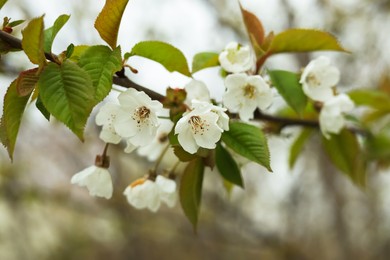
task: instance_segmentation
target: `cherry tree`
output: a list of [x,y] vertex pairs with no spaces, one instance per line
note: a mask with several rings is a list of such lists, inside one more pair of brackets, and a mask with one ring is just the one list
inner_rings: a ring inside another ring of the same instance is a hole
[[[90,195],[110,199],[115,188],[111,180],[109,150],[110,146],[125,144],[123,156],[136,151],[155,162],[155,166],[128,185],[123,194],[131,206],[156,212],[162,203],[172,207],[179,201],[187,218],[195,228],[198,222],[204,172],[206,168],[216,168],[225,182],[244,188],[239,160],[257,163],[272,173],[270,154],[267,140],[270,135],[279,135],[283,129],[293,126],[302,129],[291,147],[286,147],[290,154],[289,167],[293,167],[305,144],[312,135],[321,136],[323,149],[333,164],[354,183],[360,188],[364,188],[367,176],[366,167],[381,167],[389,165],[390,139],[386,117],[389,113],[390,95],[383,89],[356,89],[343,94],[337,87],[342,76],[336,64],[329,57],[321,56],[311,61],[300,71],[272,70],[266,67],[269,57],[283,53],[334,51],[343,55],[350,52],[331,34],[321,30],[292,28],[279,32],[267,32],[259,18],[249,11],[240,6],[250,43],[227,42],[226,47],[218,52],[202,52],[195,55],[190,64],[182,52],[172,45],[161,41],[141,41],[128,50],[122,50],[117,41],[121,20],[129,0],[108,0],[94,22],[95,28],[107,45],[75,45],[70,42],[65,51],[56,54],[52,52],[55,37],[70,18],[68,14],[59,16],[52,26],[45,26],[43,15],[29,21],[17,20],[5,17],[0,35],[0,55],[21,50],[34,66],[30,69],[22,71],[10,85],[4,98],[3,114],[0,127],[0,137],[12,161],[18,134],[25,107],[32,102],[46,119],[60,121],[83,142],[84,129],[94,107],[99,107],[94,122],[101,127],[99,138],[106,143],[94,162],[74,174],[69,182],[86,187]],[[127,62],[135,56],[146,58],[161,64],[167,71],[180,73],[192,80],[183,88],[167,88],[165,96],[133,82],[125,75],[138,72]],[[226,87],[220,102],[211,98],[208,85],[192,77],[195,73],[212,67],[219,67]],[[272,104],[276,96],[280,97],[286,102],[284,107],[272,113],[267,110]],[[168,168],[162,168],[160,162],[172,149],[175,157]],[[113,84],[121,88],[116,102],[106,102],[105,98],[114,91]],[[14,37],[11,32],[15,26],[24,26],[21,39]]]

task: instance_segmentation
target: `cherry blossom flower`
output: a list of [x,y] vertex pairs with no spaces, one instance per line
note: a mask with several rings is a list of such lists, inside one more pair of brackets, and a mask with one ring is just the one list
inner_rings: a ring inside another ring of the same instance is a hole
[[228,110],[219,106],[212,105],[211,103],[207,102],[202,102],[197,100],[193,100],[192,102],[192,106],[190,106],[194,109],[199,109],[203,107],[203,108],[207,109],[208,106],[212,112],[216,113],[219,117],[217,123],[219,127],[225,131],[228,131],[229,129],[229,116],[224,112]]
[[71,179],[71,184],[77,184],[80,186],[85,186],[88,190],[91,196],[103,197],[109,200],[112,196],[113,190],[113,186],[111,176],[107,168],[97,166],[93,165],[75,174]]
[[144,178],[142,178],[137,180],[131,184],[125,189],[124,194],[127,198],[129,204],[138,209],[142,209],[147,208],[153,212],[156,212],[159,208],[161,203],[159,195],[159,191],[157,186],[154,181]]
[[154,212],[158,210],[162,202],[166,203],[169,207],[173,207],[176,203],[177,200],[176,185],[175,181],[171,180],[160,175],[158,175],[155,181],[146,178],[142,178],[137,180],[131,184],[125,189],[124,194],[126,196],[129,203],[131,205],[138,209],[142,209],[146,208]]
[[176,182],[173,180],[165,177],[161,175],[158,175],[155,182],[159,189],[161,201],[165,203],[168,207],[172,207],[176,204],[178,196],[177,193]]
[[331,65],[329,58],[321,56],[316,59],[312,60],[304,69],[300,79],[300,82],[302,85],[304,93],[313,100],[318,101],[324,102],[334,96],[332,87],[333,87],[339,82],[340,76],[340,72],[336,67]]
[[116,120],[117,115],[119,110],[121,109],[119,105],[112,103],[106,103],[106,104],[102,106],[96,116],[95,120],[97,125],[103,126],[99,136],[104,142],[109,143],[117,144],[121,141],[121,136],[117,134],[114,127],[114,123]]
[[219,54],[219,61],[222,68],[228,72],[233,73],[239,73],[244,72],[252,68],[254,61],[249,46],[242,46],[235,42],[231,42],[224,48],[226,49]]
[[207,87],[203,82],[198,80],[192,79],[188,84],[184,86],[184,88],[187,94],[186,99],[186,105],[191,106],[192,99],[193,100],[195,100],[209,102],[210,100],[210,93]]
[[250,76],[242,73],[238,74],[232,74],[227,76],[225,80],[225,85],[227,89],[223,96],[223,104],[232,112],[237,113],[238,111],[240,118],[244,121],[248,121],[253,118],[253,114],[256,108],[264,109],[271,105],[272,101],[273,93],[269,85],[264,81],[262,77],[258,75],[254,76]]
[[340,94],[335,96],[324,103],[324,104],[320,112],[319,119],[320,127],[323,134],[328,140],[330,137],[329,133],[337,134],[345,127],[345,122],[344,113],[351,111],[354,107],[354,104],[347,94]]
[[200,106],[185,114],[183,116],[177,123],[175,130],[175,134],[178,134],[178,140],[184,150],[192,154],[196,153],[199,147],[210,149],[214,149],[216,147],[216,143],[220,140],[222,132],[225,131],[218,125],[219,115],[212,111],[212,107],[211,103],[209,106]]
[[149,161],[155,161],[160,155],[169,143],[168,135],[171,131],[174,125],[170,120],[162,120],[161,119],[159,128],[157,130],[156,136],[150,144],[139,148],[137,151],[139,155],[147,157]]
[[121,137],[127,138],[128,142],[135,147],[147,145],[151,143],[155,136],[159,123],[158,124],[157,112],[162,109],[162,104],[157,101],[152,101],[149,96],[142,92],[140,92],[134,89],[128,89],[127,91],[120,94],[118,98],[122,109],[118,111],[114,125],[115,130]]

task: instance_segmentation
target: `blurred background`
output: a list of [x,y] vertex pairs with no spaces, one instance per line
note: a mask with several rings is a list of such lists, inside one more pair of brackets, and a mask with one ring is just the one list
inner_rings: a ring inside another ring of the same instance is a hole
[[[288,169],[288,149],[298,129],[287,129],[279,136],[269,136],[273,173],[268,173],[263,167],[253,164],[244,164],[242,171],[246,190],[236,187],[228,194],[217,172],[208,170],[205,175],[203,196],[197,235],[178,205],[171,209],[164,206],[156,213],[135,209],[128,205],[122,192],[129,183],[147,173],[152,164],[136,153],[123,154],[123,146],[110,147],[111,168],[114,184],[114,197],[109,200],[90,197],[86,189],[70,185],[70,176],[94,163],[95,155],[102,152],[104,145],[98,138],[99,130],[91,119],[86,130],[86,140],[83,144],[62,125],[54,120],[47,122],[32,105],[27,109],[21,128],[13,163],[9,160],[5,149],[0,149],[0,259],[293,259],[387,259],[390,255],[390,173],[369,168],[367,186],[364,191],[353,185],[349,179],[335,170],[321,150],[319,136],[314,136],[306,146],[294,169]],[[242,0],[242,5],[261,19],[267,32],[279,32],[290,27],[315,28],[334,33],[352,54],[333,53],[291,54],[274,56],[266,63],[266,67],[298,71],[319,54],[331,57],[333,62],[341,71],[342,77],[339,90],[344,91],[357,87],[376,87],[389,73],[390,47],[390,0],[290,0],[258,1]],[[203,51],[221,51],[230,40],[248,44],[237,1],[225,0],[134,0],[129,2],[120,29],[119,43],[123,52],[130,51],[134,44],[143,40],[159,40],[168,42],[179,48],[190,61],[194,54]],[[45,14],[45,25],[49,28],[60,14],[71,14],[70,20],[60,32],[54,43],[53,52],[60,53],[70,44],[104,44],[92,26],[105,1],[86,0],[82,1],[44,1],[12,0],[0,10],[1,17],[8,16],[14,20],[31,18]],[[160,66],[144,59],[133,58],[129,63],[139,71],[138,75],[127,73],[136,82],[164,94],[166,87],[183,87],[190,79],[175,73],[169,73]],[[12,53],[0,58],[0,90],[2,98],[10,83],[21,70],[33,67],[23,53]],[[215,98],[219,100],[224,87],[217,68],[197,72],[195,78],[205,81]],[[106,100],[115,100],[118,93],[114,91]],[[19,37],[24,24],[16,28],[15,35]],[[166,167],[172,166],[168,160]]]

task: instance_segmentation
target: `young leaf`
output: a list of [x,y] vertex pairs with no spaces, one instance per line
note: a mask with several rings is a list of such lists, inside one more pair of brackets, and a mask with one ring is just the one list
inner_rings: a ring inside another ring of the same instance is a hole
[[246,158],[263,166],[272,172],[270,165],[270,155],[266,138],[261,129],[255,126],[239,122],[234,122],[229,124],[229,131],[223,132],[222,137],[222,141],[230,148],[237,153]]
[[94,25],[102,39],[113,49],[117,47],[117,41],[118,33],[122,16],[126,7],[128,0],[107,0],[102,10],[98,16],[96,20]]
[[218,53],[208,52],[203,52],[195,55],[192,62],[192,73],[194,73],[206,68],[217,66],[219,65],[219,61],[218,57],[219,55]]
[[30,21],[26,28],[22,32],[23,37],[22,40],[22,47],[24,51],[32,63],[39,65],[40,69],[46,62],[44,51],[44,38],[43,27],[44,29],[43,15]]
[[240,6],[241,10],[246,28],[250,39],[253,45],[256,46],[262,46],[264,40],[265,34],[262,24],[258,18],[252,13],[242,8],[241,4]]
[[60,65],[53,63],[49,63],[48,65],[43,71],[38,82],[39,90],[39,94],[46,109],[56,118],[67,126],[83,141],[83,130],[94,104],[93,99],[95,92],[92,81],[87,73],[73,62],[66,60]]
[[325,151],[330,159],[337,168],[348,176],[355,183],[360,186],[364,186],[366,180],[365,171],[366,163],[362,153],[357,139],[356,135],[345,129],[338,135],[331,135],[331,139],[322,138]]
[[11,22],[7,25],[10,27],[12,27],[12,28],[17,26],[23,23],[24,22],[26,21],[24,20],[16,20]]
[[112,51],[109,47],[105,46],[93,46],[87,49],[80,57],[78,65],[87,72],[92,80],[95,91],[95,95],[94,95],[96,103],[98,103],[104,99],[109,93],[112,87],[112,77],[117,70],[118,72],[122,68],[121,51],[120,47],[116,48]]
[[[70,54],[69,60],[76,62],[78,62],[80,58],[87,49],[91,47],[87,45],[79,45],[71,47],[72,48],[71,55]],[[69,46],[68,47],[69,49]]]
[[13,154],[18,133],[24,111],[30,96],[28,95],[21,97],[18,95],[17,88],[17,80],[14,80],[9,87],[4,97],[4,101],[3,114],[1,121],[0,129],[1,135],[1,141],[6,148],[7,146],[8,153],[12,161],[13,158]]
[[290,149],[289,162],[289,166],[291,170],[294,166],[298,157],[302,150],[306,142],[313,132],[313,129],[308,128],[304,128],[295,140],[292,145]]
[[57,34],[65,24],[71,16],[63,14],[58,17],[54,23],[54,25],[44,31],[44,51],[50,53],[51,53],[51,50],[53,42]]
[[39,75],[37,75],[38,69],[38,68],[27,70],[20,73],[18,78],[17,79],[16,84],[16,88],[19,96],[26,96],[31,94],[35,87],[38,81],[39,77]]
[[202,185],[204,173],[204,167],[202,159],[198,158],[190,162],[185,169],[182,177],[179,191],[180,201],[183,210],[185,214],[193,226],[194,230],[196,230],[198,221],[199,212],[201,201]]
[[182,74],[188,76],[192,76],[189,70],[187,61],[184,55],[180,50],[173,46],[167,43],[158,41],[145,41],[136,44],[132,49],[130,53],[126,53],[125,56],[126,59],[134,55],[140,56],[157,62],[164,66],[167,70],[171,72],[176,71]]
[[339,51],[348,52],[340,44],[336,38],[332,35],[326,32],[310,29],[289,29],[274,36],[270,46],[269,51],[274,54],[278,53],[293,52],[299,52],[322,51],[328,50],[331,51]]
[[302,87],[299,81],[299,76],[295,73],[279,70],[274,70],[272,71],[268,71],[268,73],[271,78],[272,83],[277,89],[279,93],[285,100],[299,115],[302,115],[306,107],[307,102],[307,98],[302,89]]
[[218,144],[215,150],[215,156],[217,168],[224,179],[243,188],[243,182],[240,170],[237,164],[233,158],[227,150],[220,144]]
[[67,50],[66,48],[65,54],[66,58],[69,58],[73,55],[75,48],[74,44],[70,43],[72,44],[68,45]]

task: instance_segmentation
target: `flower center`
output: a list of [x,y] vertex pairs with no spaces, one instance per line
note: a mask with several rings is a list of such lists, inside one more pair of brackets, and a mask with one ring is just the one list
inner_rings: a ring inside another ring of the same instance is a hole
[[234,50],[228,50],[227,59],[232,63],[236,63],[236,51]]
[[253,99],[255,97],[256,89],[253,85],[247,84],[249,85],[247,85],[243,88],[244,94],[244,96],[250,99]]
[[138,124],[145,121],[150,118],[149,117],[151,112],[147,107],[144,106],[140,107],[139,107],[136,109],[135,110],[133,119],[137,121]]
[[208,129],[207,128],[209,125],[204,122],[199,116],[191,116],[188,122],[191,126],[191,128],[194,134],[199,134],[203,135],[204,131]]
[[318,79],[315,74],[311,73],[309,73],[306,79],[306,82],[310,85],[314,87],[318,86],[316,87],[320,86],[320,81]]

